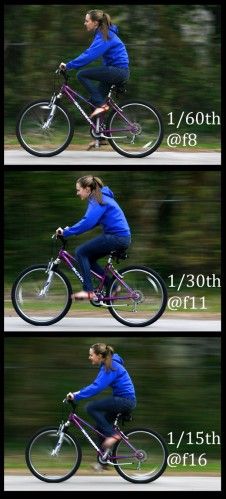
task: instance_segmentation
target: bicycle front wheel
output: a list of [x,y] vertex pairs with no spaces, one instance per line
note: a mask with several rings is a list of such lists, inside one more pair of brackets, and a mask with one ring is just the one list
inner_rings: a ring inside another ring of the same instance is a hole
[[117,443],[113,449],[113,455],[116,456],[112,461],[116,463],[115,470],[126,480],[135,483],[147,483],[156,480],[164,471],[167,465],[168,450],[163,438],[157,433],[148,429],[138,429],[128,430],[125,434],[128,438],[128,442],[126,443],[122,440]]
[[122,116],[118,113],[114,111],[110,114],[106,125],[109,131],[109,142],[114,150],[115,150],[120,154],[127,157],[143,157],[151,154],[158,148],[162,141],[163,137],[163,123],[160,113],[151,105],[143,101],[138,101],[134,102],[128,102],[119,106],[122,111]]
[[72,302],[71,298],[72,290],[71,285],[67,277],[57,269],[53,271],[47,272],[47,265],[38,265],[32,266],[24,270],[18,277],[12,287],[11,297],[14,308],[19,316],[28,323],[42,326],[54,324],[63,318],[70,308]]
[[113,278],[108,288],[107,295],[112,298],[109,302],[109,311],[115,319],[125,325],[133,327],[142,327],[150,325],[158,319],[163,313],[167,304],[167,291],[166,286],[163,280],[155,271],[144,266],[131,266],[118,271],[122,277],[123,281],[120,286],[120,289],[115,296],[114,290],[118,287],[119,283],[118,279]]
[[59,443],[59,439],[58,428],[53,427],[49,427],[41,430],[33,436],[29,442],[25,451],[25,457],[27,465],[32,474],[42,481],[49,482],[61,482],[66,480],[72,476],[76,472],[80,465],[82,456],[81,448],[78,442],[67,433],[65,432],[61,443]]
[[48,157],[56,155],[63,151],[68,146],[72,139],[74,131],[72,120],[66,109],[65,110],[61,104],[55,104],[51,107],[49,101],[44,100],[42,101],[35,101],[24,108],[19,116],[16,127],[16,132],[17,138],[22,147],[31,154],[38,156]]

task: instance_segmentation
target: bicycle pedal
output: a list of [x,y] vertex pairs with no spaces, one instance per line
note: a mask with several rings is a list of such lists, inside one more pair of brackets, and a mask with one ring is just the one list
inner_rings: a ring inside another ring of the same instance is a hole
[[108,458],[111,451],[111,448],[110,448],[106,449],[106,450],[101,459],[103,461],[107,461]]

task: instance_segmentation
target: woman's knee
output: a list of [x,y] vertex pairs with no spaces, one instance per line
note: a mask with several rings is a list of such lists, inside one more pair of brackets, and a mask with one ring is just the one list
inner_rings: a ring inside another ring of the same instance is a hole
[[76,75],[78,80],[80,81],[83,80],[84,74],[84,70],[79,70],[81,71],[78,71]]
[[79,70],[76,75],[78,80],[81,81],[82,81],[88,77],[89,77],[89,75],[88,70]]
[[83,257],[86,256],[85,251],[85,249],[83,245],[79,246],[78,246],[75,251],[75,254],[77,258]]
[[88,403],[85,407],[86,412],[90,415],[92,415],[94,408],[95,410],[95,406],[94,402],[89,402],[91,403]]

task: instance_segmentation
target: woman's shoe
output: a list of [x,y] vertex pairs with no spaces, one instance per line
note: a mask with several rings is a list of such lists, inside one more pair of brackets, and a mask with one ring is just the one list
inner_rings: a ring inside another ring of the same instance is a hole
[[111,467],[107,464],[102,464],[98,462],[96,463],[95,463],[91,465],[94,470],[98,472],[108,471],[110,468]]
[[77,300],[91,300],[98,301],[98,299],[94,292],[92,291],[86,292],[88,291],[79,291],[81,292],[73,293],[71,296],[72,299]]
[[103,105],[98,107],[91,113],[90,118],[92,118],[100,114],[108,111],[109,110],[109,106],[107,104],[103,104]]
[[[106,141],[103,137],[102,139],[97,139],[99,142],[99,147],[107,145],[109,145],[107,139]],[[90,142],[87,148],[87,150],[95,149],[96,145],[96,141],[91,141],[93,142]]]

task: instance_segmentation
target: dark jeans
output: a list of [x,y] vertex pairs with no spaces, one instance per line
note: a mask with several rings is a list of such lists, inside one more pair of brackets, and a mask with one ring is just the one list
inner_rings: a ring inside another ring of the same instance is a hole
[[135,408],[136,404],[136,400],[119,397],[110,396],[101,400],[97,400],[89,403],[86,407],[88,414],[96,421],[97,429],[105,435],[110,436],[114,435],[113,423],[115,419],[117,413],[122,412],[128,412]]
[[[124,81],[129,79],[129,69],[125,68],[121,68],[112,66],[100,66],[81,70],[77,72],[77,77],[79,81],[83,84],[90,94],[91,98],[90,99],[91,103],[97,107],[105,102],[107,96],[109,92],[110,88],[112,84],[119,84]],[[94,84],[93,80],[100,82],[99,85]]]
[[131,241],[130,237],[115,236],[110,234],[106,234],[97,237],[83,244],[77,248],[75,254],[80,266],[81,272],[84,278],[83,289],[86,291],[93,291],[93,285],[90,271],[91,269],[97,273],[102,276],[104,273],[103,269],[97,262],[98,259],[109,254],[113,250],[120,250],[127,249]]

